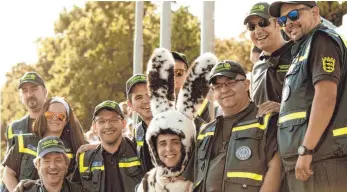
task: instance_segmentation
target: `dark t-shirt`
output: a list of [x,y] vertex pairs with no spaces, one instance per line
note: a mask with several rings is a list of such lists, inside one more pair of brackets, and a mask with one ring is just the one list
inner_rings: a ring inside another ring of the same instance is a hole
[[322,32],[317,32],[313,40],[308,62],[310,67],[309,67],[313,85],[321,80],[327,80],[332,81],[338,84],[340,80],[341,71],[340,70],[341,60],[340,51],[338,45],[326,34]]
[[261,104],[267,101],[272,101],[280,103],[282,94],[283,84],[286,74],[290,66],[291,60],[291,48],[294,42],[288,42],[280,48],[271,54],[271,56],[267,56],[263,54],[260,56],[260,60],[254,65],[252,72],[252,82],[251,89],[252,99],[255,103],[257,105]]

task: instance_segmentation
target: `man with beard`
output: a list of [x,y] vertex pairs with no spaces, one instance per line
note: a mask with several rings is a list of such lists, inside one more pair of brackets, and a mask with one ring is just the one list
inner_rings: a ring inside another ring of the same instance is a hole
[[277,17],[278,23],[295,43],[291,51],[293,60],[285,79],[278,124],[279,128],[278,141],[279,152],[286,172],[286,179],[290,191],[301,192],[342,192],[347,191],[347,183],[345,179],[347,175],[347,136],[346,120],[347,106],[346,57],[347,53],[346,48],[340,36],[333,30],[323,26],[321,22],[320,11],[315,1],[285,1],[272,3],[269,9],[270,16]]
[[151,157],[150,157],[148,145],[145,139],[147,128],[153,117],[150,108],[149,98],[147,86],[147,80],[145,75],[141,74],[136,74],[126,81],[126,86],[127,102],[129,107],[140,116],[141,120],[134,128],[134,142],[136,143],[138,156],[141,158],[143,170],[146,172],[150,170],[154,167],[151,161]]
[[7,148],[8,150],[10,146],[13,136],[17,134],[30,133],[32,132],[32,126],[35,120],[41,113],[42,109],[47,97],[48,92],[45,86],[44,81],[40,75],[35,72],[27,72],[20,78],[18,87],[20,99],[21,101],[26,107],[29,113],[20,119],[15,121],[6,128]]
[[106,100],[95,107],[93,118],[93,128],[97,134],[101,141],[101,143],[94,149],[80,153],[78,160],[78,168],[75,172],[72,180],[80,183],[85,191],[96,192],[109,192],[113,191],[132,192],[134,191],[135,187],[141,180],[144,174],[141,166],[141,162],[136,153],[136,147],[130,139],[122,136],[122,131],[126,124],[126,122],[119,106],[117,102]]
[[267,114],[263,117],[256,117],[258,112],[258,108],[250,99],[248,95],[250,81],[246,79],[246,73],[240,64],[229,60],[225,60],[220,62],[212,68],[210,75],[209,81],[215,100],[219,103],[224,115],[217,116],[215,120],[202,127],[197,139],[195,154],[194,169],[194,180],[195,192],[207,192],[214,191],[227,192],[232,191],[238,192],[242,191],[253,192],[278,192],[281,182],[281,164],[280,159],[276,151],[277,140],[276,139],[278,114],[272,113]]
[[289,68],[291,59],[291,49],[293,42],[286,42],[282,37],[281,32],[281,28],[277,23],[275,19],[269,15],[268,11],[270,5],[264,1],[253,5],[248,15],[245,17],[244,22],[250,34],[251,39],[254,45],[262,50],[262,51],[259,57],[259,61],[255,63],[252,72],[252,82],[251,86],[252,90],[251,93],[252,93],[251,97],[255,104],[259,106],[258,116],[262,116],[272,111],[279,112],[279,108],[281,100],[282,91],[285,75]]
[[32,185],[25,187],[21,185],[23,184],[19,184],[13,192],[19,192],[24,190],[24,192],[41,192],[45,191],[54,192],[77,192],[82,191],[79,185],[71,182],[65,178],[68,171],[68,167],[70,163],[70,161],[66,153],[66,150],[64,144],[60,138],[55,136],[49,136],[40,140],[38,144],[37,152],[38,156],[34,160],[34,164],[39,173],[40,179],[38,180]]

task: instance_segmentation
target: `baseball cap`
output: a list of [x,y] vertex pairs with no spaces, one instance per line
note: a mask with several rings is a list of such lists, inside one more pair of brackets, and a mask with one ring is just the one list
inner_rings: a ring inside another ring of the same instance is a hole
[[280,10],[282,5],[285,4],[303,4],[308,6],[311,7],[317,6],[317,3],[314,1],[275,1],[277,2],[273,2],[270,6],[269,10],[269,14],[274,17],[280,17]]
[[269,12],[268,14],[269,7],[270,5],[268,3],[264,2],[259,2],[252,6],[252,7],[248,14],[244,20],[244,25],[246,25],[248,21],[251,16],[257,16],[261,17],[265,19],[269,19],[270,17]]
[[221,76],[225,76],[230,78],[231,79],[235,79],[238,74],[242,75],[246,77],[246,73],[242,66],[240,64],[230,60],[225,60],[221,61],[216,65],[213,67],[210,73],[209,84],[213,83],[214,77]]
[[60,153],[66,153],[65,150],[65,146],[61,139],[59,137],[53,136],[49,136],[40,140],[38,144],[37,152],[38,156],[42,158],[44,156],[49,153],[53,152]]
[[143,74],[136,74],[131,77],[131,78],[127,80],[126,85],[126,93],[128,96],[133,86],[139,83],[147,83],[147,80],[145,75]]
[[35,72],[27,72],[19,79],[19,83],[18,88],[19,90],[23,84],[28,82],[38,85],[43,85],[41,86],[45,87],[45,85],[44,81],[40,75]]
[[96,106],[93,114],[93,119],[94,119],[98,112],[102,110],[103,109],[107,109],[116,111],[123,119],[124,117],[124,115],[119,106],[117,102],[109,100],[105,100],[107,101],[104,101]]
[[177,51],[173,51],[171,52],[175,60],[178,60],[183,62],[183,64],[184,62],[187,69],[189,68],[188,62],[185,55],[183,53],[175,52]]

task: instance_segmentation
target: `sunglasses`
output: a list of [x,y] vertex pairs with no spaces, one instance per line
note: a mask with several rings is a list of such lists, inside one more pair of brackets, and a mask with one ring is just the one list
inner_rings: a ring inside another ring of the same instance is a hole
[[268,19],[264,19],[260,20],[257,24],[251,23],[247,23],[247,29],[250,31],[254,31],[256,27],[256,25],[257,25],[262,28],[264,28],[270,25],[270,20]]
[[175,77],[179,77],[183,76],[186,71],[185,69],[175,69],[174,71],[174,75]]
[[47,111],[44,113],[45,118],[51,120],[52,120],[55,116],[58,120],[63,121],[66,119],[66,114],[64,113],[58,113]]
[[278,24],[282,27],[286,27],[287,19],[288,17],[291,21],[295,21],[299,19],[299,11],[304,10],[308,10],[311,8],[305,7],[302,8],[293,10],[289,12],[286,16],[282,16],[278,18],[277,19]]

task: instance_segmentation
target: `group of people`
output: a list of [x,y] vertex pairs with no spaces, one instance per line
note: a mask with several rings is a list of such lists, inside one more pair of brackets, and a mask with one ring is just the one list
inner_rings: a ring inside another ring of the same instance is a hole
[[[347,51],[341,37],[333,30],[322,25],[319,9],[314,1],[277,1],[270,4],[262,2],[253,5],[244,20],[255,48],[254,52],[261,50],[259,55],[251,59],[254,64],[251,80],[246,78],[246,72],[240,63],[230,60],[219,61],[212,53],[201,54],[190,66],[184,54],[160,48],[155,49],[148,63],[146,74],[136,74],[126,81],[127,107],[139,115],[139,122],[132,122],[132,136],[128,137],[123,134],[131,115],[125,115],[125,107],[114,101],[106,100],[97,105],[93,113],[91,129],[99,141],[88,144],[83,134],[83,130],[70,105],[64,98],[58,97],[47,99],[47,90],[41,76],[34,72],[27,72],[20,78],[18,88],[21,100],[28,110],[29,114],[9,125],[6,130],[7,150],[4,160],[3,191],[90,191],[159,192],[163,191],[202,192],[208,191],[313,192],[347,192],[347,120],[344,116],[347,112]],[[210,110],[210,102],[218,103],[217,109]],[[286,41],[283,36],[284,31],[290,40]]]

